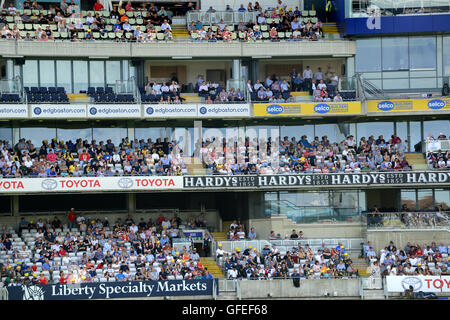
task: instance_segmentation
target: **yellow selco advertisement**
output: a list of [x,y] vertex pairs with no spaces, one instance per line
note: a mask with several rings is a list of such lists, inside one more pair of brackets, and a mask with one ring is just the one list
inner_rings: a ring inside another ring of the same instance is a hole
[[313,116],[340,115],[361,114],[361,102],[321,102],[319,103],[292,103],[254,104],[254,116]]
[[436,111],[440,110],[450,112],[450,98],[437,98],[435,99],[403,99],[399,100],[395,99],[391,100],[367,100],[367,113],[393,112],[398,112],[431,111]]

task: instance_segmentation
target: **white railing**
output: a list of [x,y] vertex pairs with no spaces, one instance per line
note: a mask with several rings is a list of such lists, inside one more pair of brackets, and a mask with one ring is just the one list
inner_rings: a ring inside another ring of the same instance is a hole
[[426,143],[426,152],[434,152],[443,151],[441,152],[449,151],[450,149],[450,139],[446,139],[444,140],[428,140],[424,143]]

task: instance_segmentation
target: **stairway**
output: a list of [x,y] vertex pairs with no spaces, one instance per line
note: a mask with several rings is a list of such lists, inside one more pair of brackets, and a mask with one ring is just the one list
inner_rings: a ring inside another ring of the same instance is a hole
[[70,104],[88,104],[91,102],[89,96],[86,95],[88,94],[82,93],[67,93],[67,94],[69,101]]
[[335,22],[332,22],[328,23],[323,23],[323,35],[324,39],[329,40],[342,40],[342,39],[339,32],[337,24]]
[[180,94],[181,98],[185,99],[184,101],[183,99],[183,104],[201,104],[203,103],[203,99],[199,96],[198,97],[198,93],[182,93]]
[[222,241],[228,241],[227,236],[227,232],[211,232],[211,234],[213,238],[213,240],[219,243]]
[[363,300],[384,300],[387,298],[385,298],[383,289],[363,289]]
[[408,163],[412,168],[413,171],[417,171],[426,170],[428,167],[423,153],[405,153],[405,156]]
[[370,276],[367,272],[368,265],[365,259],[363,258],[352,258],[353,265],[357,268],[360,277],[366,278]]
[[186,25],[178,24],[176,24],[171,26],[172,30],[172,34],[173,36],[174,42],[190,42],[190,38]]
[[196,157],[186,157],[184,158],[187,170],[189,175],[206,175],[208,171],[204,168],[200,158]]
[[213,257],[200,257],[200,261],[203,265],[204,269],[205,267],[213,277],[215,279],[225,279],[225,276],[220,268],[217,264]]
[[291,92],[292,97],[294,98],[294,102],[311,102],[313,101],[313,97],[309,94],[310,93],[306,91],[302,91],[300,92]]

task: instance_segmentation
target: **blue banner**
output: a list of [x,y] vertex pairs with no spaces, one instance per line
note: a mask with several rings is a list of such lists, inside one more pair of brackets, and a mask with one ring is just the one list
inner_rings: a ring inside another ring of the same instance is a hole
[[218,286],[217,279],[202,279],[198,280],[178,280],[156,281],[132,281],[73,284],[36,285],[8,287],[9,296],[9,300],[68,300],[91,299],[128,298],[160,297],[165,296],[184,296],[213,295],[214,281],[217,294],[218,292]]

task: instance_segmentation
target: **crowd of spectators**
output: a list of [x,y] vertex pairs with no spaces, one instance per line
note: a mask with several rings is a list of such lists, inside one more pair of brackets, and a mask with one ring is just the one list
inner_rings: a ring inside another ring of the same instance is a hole
[[354,266],[349,254],[341,243],[330,249],[324,243],[315,251],[307,244],[303,246],[299,243],[286,252],[281,253],[274,243],[271,247],[268,243],[260,252],[255,248],[250,245],[242,253],[240,248],[235,248],[234,252],[227,252],[222,249],[222,245],[219,243],[216,253],[216,258],[223,267],[226,272],[228,279],[240,279],[259,280],[275,278],[285,278],[298,279],[302,278],[311,279],[327,279],[334,278],[355,277],[359,276],[358,269]]
[[395,221],[400,221],[403,225],[403,226],[408,228],[423,227],[448,226],[450,220],[449,211],[444,208],[442,204],[438,204],[433,210],[411,210],[404,204],[400,210],[393,208],[382,208],[378,209],[375,205],[371,211],[367,213],[367,223],[368,227],[376,227],[381,228]]
[[[236,12],[256,12],[256,21],[250,20],[246,23],[241,20],[237,26],[227,24],[221,18],[220,22],[214,25],[205,25],[202,21],[192,22],[189,28],[192,37],[197,41],[202,41],[215,42],[220,41],[229,42],[236,39],[237,35],[241,41],[253,41],[267,39],[273,41],[278,41],[285,38],[289,41],[296,41],[309,40],[316,41],[323,38],[323,25],[321,21],[316,18],[303,18],[302,13],[297,6],[294,10],[291,8],[287,9],[287,5],[279,1],[276,6],[263,9],[258,2],[248,4],[246,9],[242,3]],[[213,13],[217,11],[211,6],[206,12]],[[225,11],[230,12],[234,11],[228,4]]]
[[[185,279],[211,279],[212,277],[200,261],[199,253],[190,238],[186,238],[191,245],[178,250],[174,249],[174,239],[183,237],[180,227],[183,222],[176,214],[170,219],[161,214],[155,221],[151,218],[147,221],[142,218],[136,222],[130,215],[123,221],[119,218],[111,224],[106,217],[102,220],[86,218],[72,209],[68,214],[69,222],[73,228],[67,229],[56,216],[53,221],[26,221],[22,217],[19,227],[22,237],[28,240],[29,247],[15,248],[11,246],[11,230],[3,226],[1,231],[0,252],[6,253],[7,258],[0,266],[0,274],[7,286],[12,286],[32,284],[109,282],[114,281],[129,281]],[[204,214],[185,222],[195,229],[205,227],[206,222]]]
[[[108,39],[123,42],[133,41],[138,42],[152,42],[158,40],[173,40],[172,30],[171,26],[173,13],[162,6],[158,7],[153,4],[142,3],[140,7],[134,7],[130,1],[123,7],[119,5],[109,12],[104,11],[103,5],[98,0],[95,4],[92,12],[80,11],[79,7],[72,0],[69,4],[64,0],[55,5],[50,4],[46,10],[36,1],[25,1],[24,10],[18,11],[11,2],[8,7],[1,10],[0,23],[5,24],[1,30],[1,37],[8,40],[46,41],[55,39],[54,33],[66,33],[72,41],[79,41],[83,39],[90,41],[101,39]],[[26,23],[39,25],[34,31],[25,28]],[[113,37],[108,37],[111,32],[115,33]],[[15,24],[11,29],[9,23]]]
[[41,146],[37,148],[30,141],[23,138],[17,144],[12,145],[7,141],[0,141],[0,169],[4,178],[35,177],[76,176],[94,176],[98,177],[124,175],[182,175],[185,168],[183,154],[175,140],[157,138],[154,142],[150,137],[147,141],[135,139],[131,141],[127,138],[122,139],[121,143],[116,147],[109,138],[106,142],[93,140],[89,142],[78,138],[74,143],[70,140],[65,142],[55,139],[43,141]]
[[[206,169],[210,169],[213,174],[229,175],[246,174],[322,173],[411,170],[403,154],[407,149],[405,142],[394,134],[387,142],[381,135],[377,140],[371,135],[367,140],[363,136],[358,145],[352,135],[339,143],[329,141],[326,136],[309,141],[305,135],[298,142],[295,137],[288,137],[264,140],[246,138],[235,141],[208,139],[196,146]],[[162,139],[135,139],[131,141],[125,137],[117,147],[109,138],[106,143],[79,139],[74,142],[70,141],[44,140],[38,149],[28,140],[23,138],[14,146],[8,141],[0,141],[0,168],[3,178],[73,176],[95,176],[99,177],[125,175],[183,175],[187,172],[183,151],[176,140]]]
[[442,242],[438,245],[434,242],[427,244],[421,245],[417,243],[412,244],[409,242],[402,248],[395,245],[393,241],[390,241],[389,245],[380,250],[379,253],[376,252],[370,241],[364,247],[364,255],[370,264],[366,273],[374,277],[404,275],[450,275],[449,269],[450,265],[450,259],[448,255],[450,249],[449,245]]
[[184,98],[181,97],[181,87],[179,84],[177,77],[174,74],[169,82],[154,82],[148,81],[144,87],[141,91],[141,100],[144,102],[156,103],[161,104],[182,104]]
[[225,139],[218,141],[208,139],[203,143],[200,151],[205,167],[212,170],[214,174],[228,175],[237,174],[263,174],[308,173],[316,173],[353,172],[411,170],[404,155],[407,150],[407,144],[394,134],[387,142],[382,135],[376,139],[372,136],[366,138],[362,137],[359,143],[350,135],[339,143],[329,141],[327,136],[316,137],[310,142],[305,135],[299,140],[294,137],[290,138],[286,136],[282,139],[277,138],[273,140],[269,137],[267,141],[247,138],[234,143]]
[[[427,153],[426,158],[427,163],[431,168],[439,170],[446,170],[450,169],[450,150],[445,151],[439,150],[435,151],[431,151]],[[448,140],[447,136],[443,133],[441,133],[436,138],[431,134],[428,136],[427,141],[432,142],[432,141],[441,140]]]

